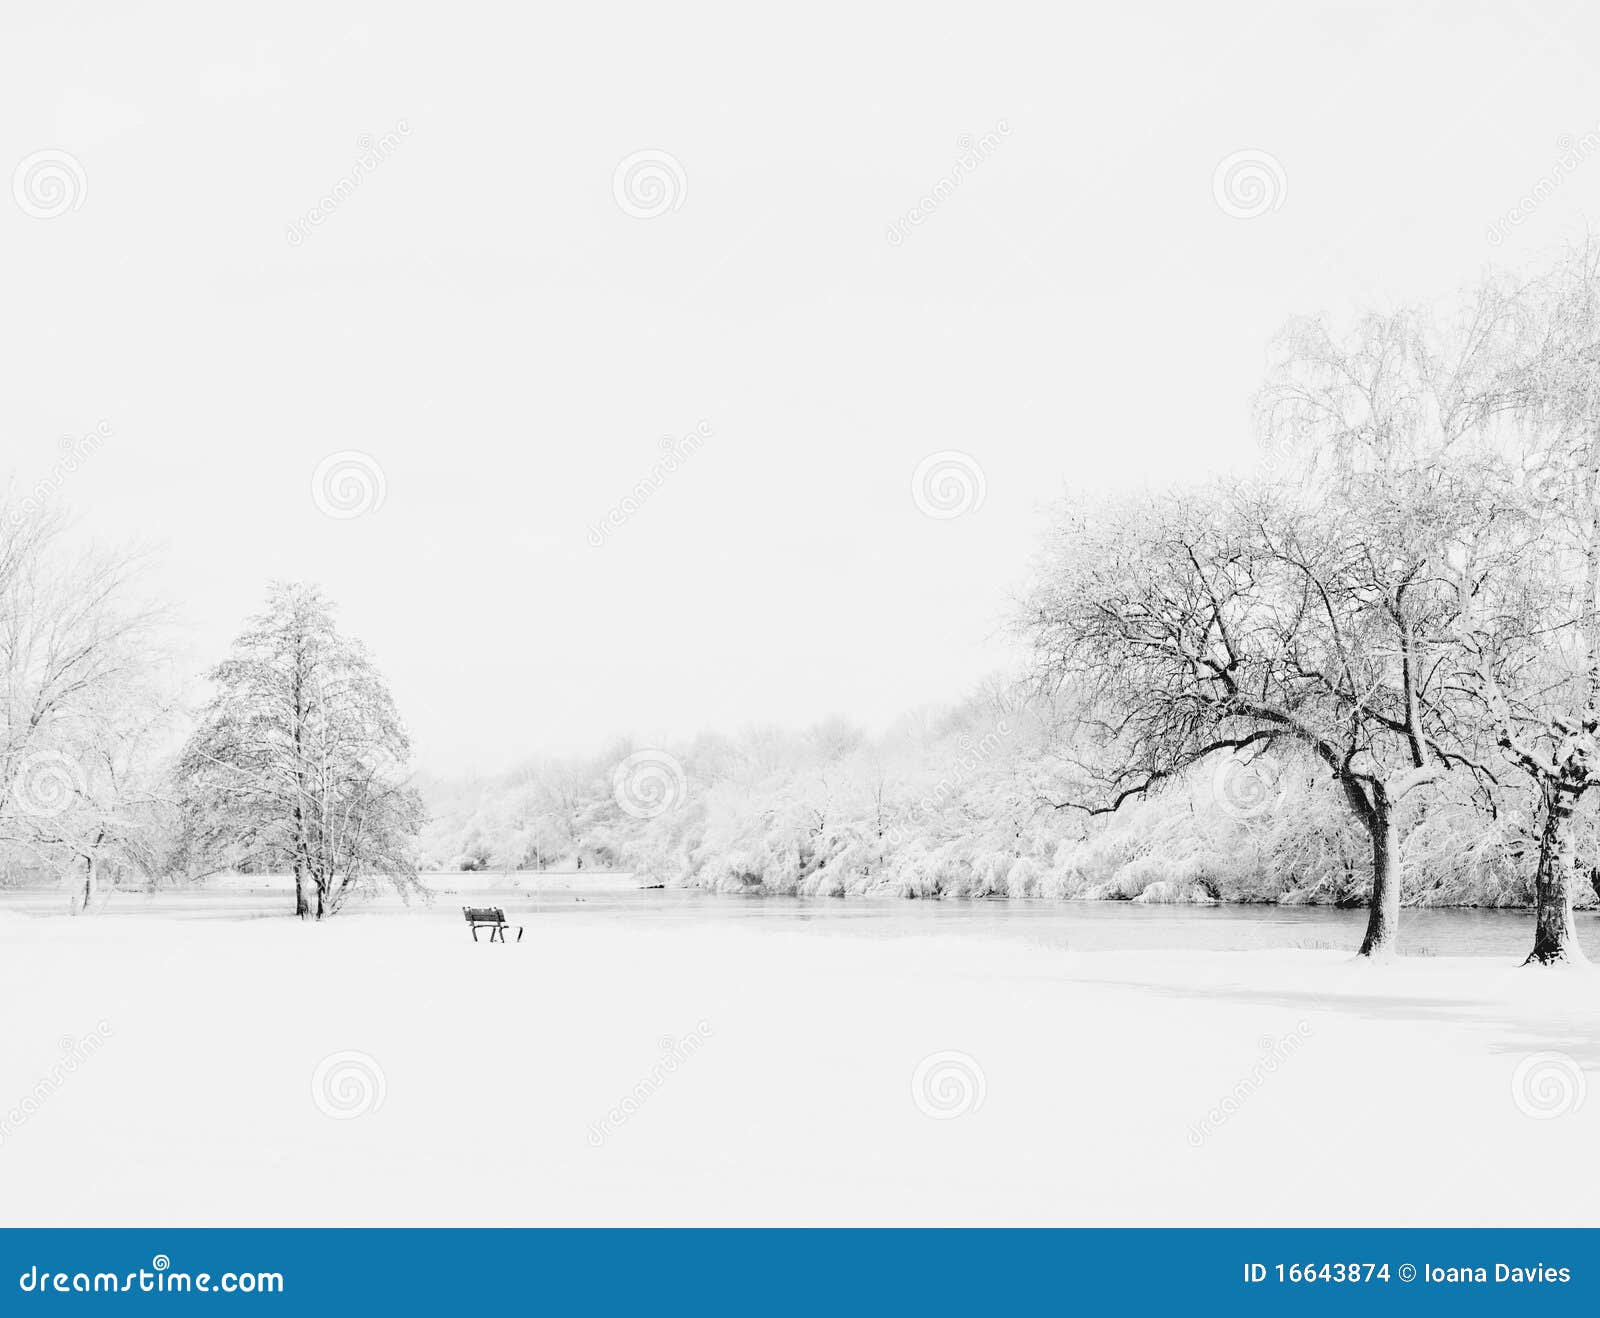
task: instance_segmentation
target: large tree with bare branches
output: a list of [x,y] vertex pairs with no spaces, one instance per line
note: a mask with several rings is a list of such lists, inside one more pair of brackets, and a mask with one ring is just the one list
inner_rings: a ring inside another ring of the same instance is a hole
[[1437,648],[1460,601],[1443,569],[1458,510],[1449,489],[1424,502],[1396,501],[1382,485],[1354,481],[1337,501],[1325,489],[1314,506],[1287,487],[1150,496],[1085,515],[1069,511],[1056,529],[1022,618],[1042,684],[1073,693],[1080,708],[1068,799],[1054,803],[1091,814],[1110,812],[1218,753],[1244,760],[1293,752],[1309,756],[1330,774],[1372,843],[1372,899],[1363,955],[1388,951],[1398,926],[1401,806],[1408,796],[1452,770],[1477,767],[1470,741],[1454,721]]

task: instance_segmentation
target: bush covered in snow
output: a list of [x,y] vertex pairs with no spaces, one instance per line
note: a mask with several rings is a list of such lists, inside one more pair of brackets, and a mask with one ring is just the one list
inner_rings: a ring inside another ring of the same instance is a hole
[[[1222,796],[1208,764],[1112,814],[1092,817],[1063,806],[1062,730],[1039,704],[992,692],[951,710],[920,712],[875,739],[832,722],[794,735],[764,730],[656,749],[619,744],[590,759],[537,762],[498,780],[432,785],[436,816],[422,838],[425,868],[454,869],[485,860],[489,869],[629,869],[654,882],[725,892],[814,896],[991,897],[1187,902],[1362,903],[1370,885],[1370,845],[1327,775],[1309,760],[1278,759],[1271,764],[1274,790],[1245,809]],[[1529,902],[1536,850],[1529,832],[1532,802],[1508,790],[1492,801],[1472,798],[1465,783],[1411,805],[1404,830],[1406,901],[1442,905],[1521,905]],[[620,767],[643,756],[666,761],[669,792],[642,810],[616,782]]]

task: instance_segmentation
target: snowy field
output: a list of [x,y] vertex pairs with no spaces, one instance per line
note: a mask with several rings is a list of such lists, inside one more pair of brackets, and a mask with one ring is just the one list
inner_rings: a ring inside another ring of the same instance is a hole
[[475,946],[455,910],[347,915],[316,928],[289,920],[0,914],[0,991],[7,1006],[0,1072],[0,1218],[5,1225],[1072,1224],[1091,1225],[1595,1225],[1589,1171],[1600,1156],[1600,1094],[1584,1095],[1600,1059],[1600,972],[1522,970],[1509,958],[1414,957],[1372,966],[1339,951],[1067,951],[945,925],[923,937],[868,938],[843,919],[639,922],[602,909],[532,917],[522,944]]

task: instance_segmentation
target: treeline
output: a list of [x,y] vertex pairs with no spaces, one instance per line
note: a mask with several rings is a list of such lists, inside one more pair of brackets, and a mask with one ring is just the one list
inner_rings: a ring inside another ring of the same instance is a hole
[[[836,721],[800,733],[766,729],[656,749],[620,744],[592,757],[543,760],[491,780],[434,780],[423,785],[433,818],[421,835],[421,865],[428,870],[518,871],[627,870],[650,882],[718,891],[818,896],[1063,898],[1157,902],[1272,902],[1365,906],[1371,891],[1370,843],[1328,773],[1305,756],[1250,759],[1219,753],[1158,791],[1097,819],[1057,805],[1076,784],[1068,760],[1078,728],[1072,712],[1019,686],[995,684],[960,707],[908,716],[881,738]],[[1445,790],[1404,807],[1404,901],[1421,905],[1526,906],[1533,902],[1538,843],[1528,800],[1509,793],[1492,813],[1465,782],[1450,781]],[[653,770],[662,790],[636,801],[627,778]]]

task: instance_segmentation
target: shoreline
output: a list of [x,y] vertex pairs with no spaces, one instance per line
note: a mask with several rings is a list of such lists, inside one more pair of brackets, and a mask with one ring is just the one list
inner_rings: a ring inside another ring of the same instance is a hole
[[[730,890],[709,886],[633,882],[633,872],[597,872],[592,875],[573,872],[527,871],[490,874],[472,873],[468,882],[435,882],[444,875],[422,875],[424,898],[461,894],[537,894],[541,892],[587,892],[608,893],[659,892],[735,900],[785,900],[817,905],[869,903],[887,905],[908,903],[1118,907],[1161,910],[1250,909],[1308,909],[1320,911],[1366,911],[1368,903],[1309,900],[1272,900],[1264,898],[1158,899],[1119,896],[971,893],[928,894],[882,891],[840,893],[774,892],[756,884]],[[99,897],[271,896],[294,891],[292,876],[267,875],[231,878],[221,883],[206,881],[105,887]],[[1484,903],[1402,900],[1400,909],[1420,911],[1481,911],[1531,913],[1536,909],[1532,902]],[[70,896],[74,886],[71,880],[53,884],[0,885],[0,900]],[[351,899],[350,911],[402,900],[393,890],[387,890],[372,897]],[[1574,903],[1575,915],[1600,915],[1600,900]]]

